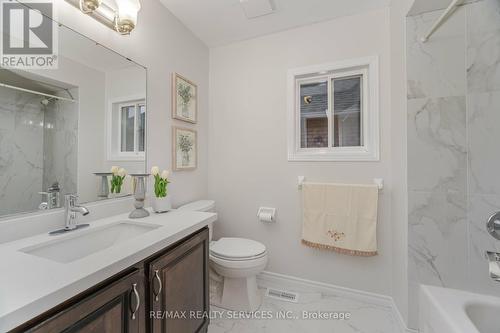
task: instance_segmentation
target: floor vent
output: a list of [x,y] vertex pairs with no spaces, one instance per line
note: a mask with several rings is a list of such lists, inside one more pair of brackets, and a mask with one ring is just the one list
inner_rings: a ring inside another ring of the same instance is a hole
[[271,288],[267,288],[265,296],[278,299],[285,301],[296,303],[298,302],[298,300],[299,294],[297,293],[286,291]]

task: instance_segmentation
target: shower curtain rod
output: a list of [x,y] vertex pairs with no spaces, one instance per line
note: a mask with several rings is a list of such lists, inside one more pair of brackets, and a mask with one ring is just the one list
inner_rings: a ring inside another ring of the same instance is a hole
[[74,99],[66,98],[54,95],[44,93],[19,87],[6,84],[2,83],[0,83],[0,87],[3,87],[21,91],[31,93],[50,98],[66,101],[74,103],[75,102],[77,102]]
[[450,4],[442,14],[437,20],[431,28],[426,35],[421,38],[421,42],[426,43],[432,35],[454,12],[463,2],[465,0],[453,0]]

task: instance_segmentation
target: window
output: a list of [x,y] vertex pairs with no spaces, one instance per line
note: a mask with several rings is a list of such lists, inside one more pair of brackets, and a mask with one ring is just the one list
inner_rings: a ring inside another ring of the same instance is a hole
[[371,161],[379,159],[378,142],[378,58],[361,59],[335,64],[323,65],[289,71],[289,161]]
[[111,103],[111,114],[109,130],[111,134],[110,140],[109,160],[144,160],[146,119],[146,107],[144,98],[136,100],[122,100]]
[[120,129],[120,153],[144,153],[145,117],[145,106],[143,102],[138,103],[130,104],[124,104],[120,105],[121,124]]

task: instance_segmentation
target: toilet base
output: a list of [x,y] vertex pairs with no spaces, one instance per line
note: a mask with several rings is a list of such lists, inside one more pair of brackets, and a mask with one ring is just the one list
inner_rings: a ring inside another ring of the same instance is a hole
[[250,312],[258,310],[262,302],[262,296],[257,286],[256,276],[245,278],[232,278],[224,277],[221,301],[217,306],[230,310]]

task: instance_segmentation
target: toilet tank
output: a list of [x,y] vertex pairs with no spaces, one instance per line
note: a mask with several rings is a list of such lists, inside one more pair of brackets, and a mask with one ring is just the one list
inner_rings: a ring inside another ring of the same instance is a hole
[[[215,212],[215,201],[213,200],[198,200],[200,201],[195,201],[178,207],[178,210],[199,211],[202,212]],[[213,223],[209,223],[208,227],[209,229],[209,241],[213,240],[212,239],[213,229]]]

